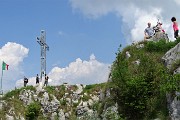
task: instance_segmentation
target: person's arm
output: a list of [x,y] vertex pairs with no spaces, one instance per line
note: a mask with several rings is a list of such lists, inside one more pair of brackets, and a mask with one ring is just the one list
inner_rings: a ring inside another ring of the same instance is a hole
[[178,29],[178,23],[176,21],[175,24],[177,27]]
[[144,31],[144,35],[146,36],[146,28]]

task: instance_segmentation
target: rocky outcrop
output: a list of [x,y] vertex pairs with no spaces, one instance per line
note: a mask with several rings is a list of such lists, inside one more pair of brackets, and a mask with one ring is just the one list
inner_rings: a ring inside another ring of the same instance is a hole
[[[64,93],[61,98],[56,98],[58,97],[53,94],[49,94],[45,89],[39,89],[38,85],[35,91],[23,89],[20,93],[19,95],[19,99],[23,102],[24,106],[28,106],[30,104],[34,102],[36,102],[40,103],[41,107],[41,113],[49,119],[53,120],[58,118],[60,120],[66,120],[71,119],[72,114],[75,114],[77,120],[78,119],[87,120],[89,119],[96,120],[104,118],[104,120],[106,120],[106,116],[109,116],[110,114],[114,115],[114,109],[116,114],[117,112],[115,105],[113,105],[109,107],[104,107],[104,109],[101,115],[99,114],[96,106],[100,106],[99,105],[101,101],[102,103],[105,98],[110,98],[111,90],[107,88],[106,92],[101,89],[90,92],[92,93],[84,92],[86,85],[77,84],[73,86],[73,85],[64,84],[62,87],[64,87]],[[60,88],[56,87],[57,88],[54,89],[56,93],[60,92]],[[11,115],[10,113],[8,116],[7,114],[8,119],[10,119]],[[16,115],[14,113],[12,117]],[[21,119],[20,117],[17,119]]]
[[[171,94],[167,94],[167,98],[169,113],[172,120],[180,120],[180,100],[178,98],[180,95],[180,93],[179,92],[175,92],[175,96],[177,97],[172,97],[172,95]],[[168,69],[172,69],[171,68],[173,64],[174,63],[179,60],[180,60],[180,43],[178,44],[173,48],[168,51],[162,58],[164,62]],[[177,69],[175,69],[174,74],[180,74],[180,66],[177,66]]]
[[180,43],[178,43],[175,47],[169,50],[162,58],[164,61],[164,62],[168,69],[170,69],[172,65],[175,61],[180,60]]

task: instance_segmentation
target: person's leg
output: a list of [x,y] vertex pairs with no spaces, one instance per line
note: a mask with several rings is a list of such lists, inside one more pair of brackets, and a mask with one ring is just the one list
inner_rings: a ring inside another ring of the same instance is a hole
[[178,31],[177,29],[174,33],[174,38],[176,38],[177,40],[178,36]]
[[145,42],[148,38],[149,40],[149,36],[145,35],[147,36],[144,36],[144,40]]

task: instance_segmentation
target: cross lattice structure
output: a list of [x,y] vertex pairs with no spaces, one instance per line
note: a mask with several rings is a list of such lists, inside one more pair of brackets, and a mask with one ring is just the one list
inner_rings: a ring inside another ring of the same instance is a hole
[[42,81],[42,77],[44,77],[46,73],[46,51],[49,51],[49,47],[46,43],[46,34],[45,30],[41,30],[41,36],[39,37],[37,37],[37,41],[41,47],[41,58],[40,56],[41,63],[41,67],[40,78]]

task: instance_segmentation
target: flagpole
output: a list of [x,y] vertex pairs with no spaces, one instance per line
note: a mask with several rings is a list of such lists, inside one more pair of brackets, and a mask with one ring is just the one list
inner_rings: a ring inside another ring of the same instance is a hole
[[1,81],[1,89],[0,94],[3,95],[2,83],[3,71],[2,69]]

